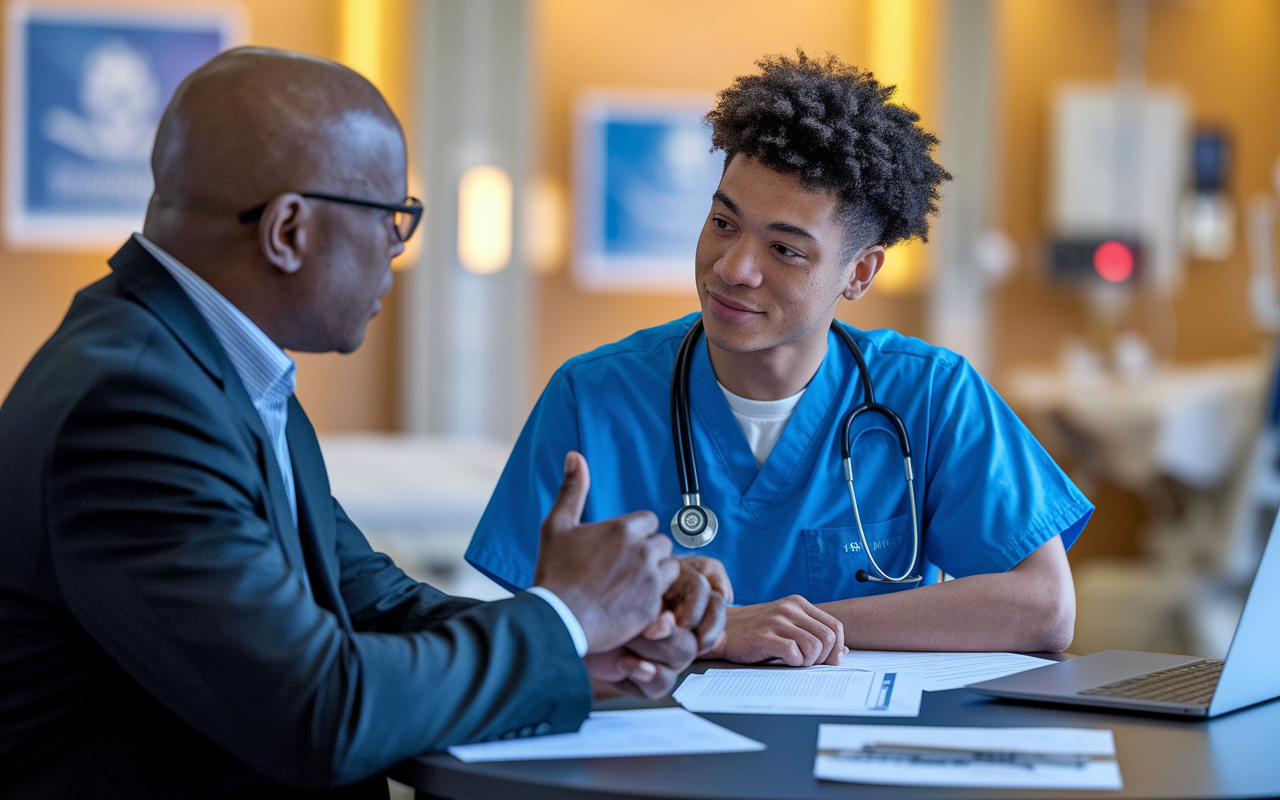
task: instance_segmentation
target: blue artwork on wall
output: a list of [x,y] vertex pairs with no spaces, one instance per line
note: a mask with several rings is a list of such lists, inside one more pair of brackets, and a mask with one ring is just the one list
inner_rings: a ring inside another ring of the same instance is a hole
[[723,155],[710,152],[710,131],[701,119],[713,102],[710,96],[686,94],[646,94],[591,92],[579,102],[575,148],[575,242],[574,275],[579,285],[595,291],[694,292],[694,251],[722,170]]
[[192,71],[240,37],[239,13],[232,7],[217,14],[120,13],[56,11],[16,6],[11,10],[7,94],[5,233],[11,245],[56,249],[112,247],[140,228],[152,187],[149,157],[160,115],[180,82]]

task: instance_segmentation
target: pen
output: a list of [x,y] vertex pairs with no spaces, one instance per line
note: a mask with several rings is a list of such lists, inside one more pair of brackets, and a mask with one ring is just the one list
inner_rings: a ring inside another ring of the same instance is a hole
[[846,759],[899,759],[922,763],[973,763],[996,764],[1021,767],[1031,769],[1039,765],[1081,768],[1091,761],[1092,757],[1086,754],[1032,752],[961,747],[957,748],[877,742],[864,745],[861,749],[820,749],[817,754]]

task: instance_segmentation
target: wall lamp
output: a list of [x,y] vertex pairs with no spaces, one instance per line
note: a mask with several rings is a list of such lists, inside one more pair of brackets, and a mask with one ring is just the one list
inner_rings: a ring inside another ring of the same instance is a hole
[[492,166],[475,166],[466,170],[459,181],[458,204],[457,254],[460,265],[467,271],[478,274],[490,274],[502,270],[510,261],[512,253],[513,209],[513,189],[511,177],[504,171]]

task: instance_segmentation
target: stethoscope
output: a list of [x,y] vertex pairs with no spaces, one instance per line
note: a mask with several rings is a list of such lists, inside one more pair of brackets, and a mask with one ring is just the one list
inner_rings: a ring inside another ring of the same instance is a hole
[[[850,350],[857,364],[865,398],[864,402],[846,413],[841,424],[841,449],[843,468],[861,544],[876,575],[861,569],[855,573],[856,580],[898,584],[918,583],[922,577],[913,574],[919,556],[921,537],[915,500],[911,450],[905,425],[895,412],[875,400],[873,385],[861,350],[847,331],[833,319],[831,327]],[[908,568],[901,576],[891,577],[877,563],[868,544],[861,519],[854,485],[849,436],[854,419],[867,412],[880,414],[893,425],[900,445],[910,503],[913,530],[912,557]],[[688,378],[696,344],[703,330],[702,319],[698,319],[685,335],[677,351],[673,373],[671,395],[671,411],[677,470],[683,505],[671,520],[671,531],[677,542],[688,548],[698,548],[709,544],[718,533],[718,519],[712,510],[702,504],[691,427]]]

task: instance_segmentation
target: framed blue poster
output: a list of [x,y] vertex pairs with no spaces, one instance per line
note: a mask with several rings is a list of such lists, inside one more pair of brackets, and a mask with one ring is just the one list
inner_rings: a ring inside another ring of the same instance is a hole
[[694,252],[722,171],[723,154],[711,152],[710,131],[702,119],[714,102],[713,95],[698,93],[601,91],[585,92],[576,106],[574,167],[574,281],[591,291],[667,293],[694,293]]
[[121,11],[32,7],[19,3],[9,6],[6,81],[4,193],[4,231],[9,246],[57,250],[114,248],[141,226],[153,186],[149,158],[159,117],[179,83],[192,71],[220,51],[244,40],[244,14],[238,6],[207,7],[199,11]]

